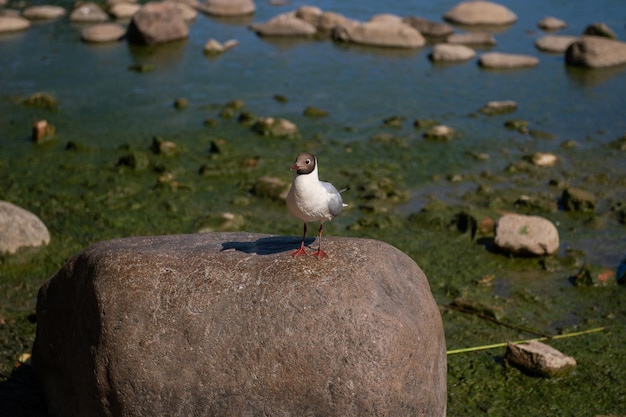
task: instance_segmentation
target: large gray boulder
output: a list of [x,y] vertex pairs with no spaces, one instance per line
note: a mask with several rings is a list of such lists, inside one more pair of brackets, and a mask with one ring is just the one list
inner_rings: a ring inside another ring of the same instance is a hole
[[298,247],[301,239],[242,233],[221,233],[130,238],[96,243],[76,255],[40,289],[37,305],[37,334],[33,349],[33,366],[52,414],[60,416],[366,416],[445,416],[446,406],[446,348],[440,314],[422,270],[406,255],[381,241],[344,238],[326,238],[323,243],[330,257],[320,262],[312,257],[292,258],[287,251]]
[[418,48],[424,45],[426,42],[420,32],[410,25],[400,21],[379,19],[354,25],[342,26],[335,27],[332,32],[332,38],[337,41],[346,42],[370,46],[404,48]]
[[626,42],[611,39],[597,36],[584,36],[577,41],[570,44],[566,51],[565,56],[566,63],[571,65],[592,68],[603,68],[626,64]]
[[189,36],[189,30],[187,25],[180,10],[175,3],[166,1],[167,2],[149,2],[144,4],[133,16],[126,35],[129,42],[138,44],[153,45],[184,39]]
[[50,235],[48,230],[44,223],[34,214],[20,207],[5,201],[0,201],[0,254],[13,254],[20,248],[44,246],[50,242]]

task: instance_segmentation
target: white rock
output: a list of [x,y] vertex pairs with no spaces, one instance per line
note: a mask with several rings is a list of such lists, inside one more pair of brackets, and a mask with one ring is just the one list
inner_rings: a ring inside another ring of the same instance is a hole
[[552,222],[542,217],[516,214],[506,214],[498,220],[496,227],[495,240],[495,245],[503,251],[509,253],[516,255],[534,255],[541,256],[555,253],[559,247],[559,236],[558,231]]
[[543,167],[550,167],[555,165],[558,159],[556,155],[549,153],[536,152],[529,158],[532,164],[536,166]]
[[124,36],[127,28],[116,23],[102,23],[87,27],[82,31],[81,38],[84,42],[97,43],[113,42],[121,40]]
[[477,0],[463,2],[459,4],[445,14],[444,19],[454,23],[469,25],[505,25],[514,23],[517,19],[517,15],[504,6],[488,1]]
[[74,22],[103,22],[108,20],[108,15],[95,3],[84,3],[75,8],[70,15],[70,20]]
[[109,10],[110,14],[117,19],[130,19],[141,7],[139,4],[127,2],[120,2],[111,6]]
[[439,62],[451,62],[464,61],[472,59],[476,56],[476,52],[472,49],[464,45],[455,45],[451,44],[441,43],[434,46],[429,57],[432,61]]
[[19,31],[27,29],[30,27],[30,20],[17,16],[0,16],[0,33]]
[[26,18],[32,20],[49,20],[58,18],[63,16],[66,14],[66,10],[62,6],[46,5],[42,5],[40,6],[31,6],[26,8],[21,14]]
[[547,31],[551,31],[563,29],[563,28],[567,27],[567,23],[560,19],[553,17],[549,16],[544,18],[538,22],[538,27],[543,30]]
[[576,36],[556,35],[547,35],[539,38],[535,41],[535,45],[539,50],[547,52],[560,53],[564,53],[570,45],[576,41],[581,38]]
[[510,54],[495,52],[483,53],[479,59],[479,63],[483,68],[504,69],[525,68],[537,66],[539,63],[539,59],[533,56],[516,54]]
[[24,209],[6,201],[0,201],[0,253],[6,253],[13,254],[19,249],[25,247],[36,247],[46,245],[50,242],[50,235],[48,229],[40,219],[34,214]]
[[532,375],[549,377],[554,376],[560,376],[575,368],[577,364],[575,359],[566,355],[550,346],[538,341],[533,340],[526,343],[521,343],[517,344],[509,343],[506,350],[505,359],[511,364]]

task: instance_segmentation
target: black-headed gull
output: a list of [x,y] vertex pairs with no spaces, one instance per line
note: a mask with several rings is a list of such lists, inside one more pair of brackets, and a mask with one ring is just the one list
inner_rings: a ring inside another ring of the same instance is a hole
[[317,250],[311,255],[320,259],[328,256],[321,248],[321,243],[323,222],[338,216],[346,205],[342,200],[341,193],[331,183],[320,181],[318,175],[317,158],[311,153],[302,153],[297,156],[295,163],[290,168],[296,173],[286,199],[287,206],[290,213],[304,222],[302,242],[300,248],[291,252],[292,256],[306,255],[304,245],[307,229],[307,222],[319,221],[319,245]]

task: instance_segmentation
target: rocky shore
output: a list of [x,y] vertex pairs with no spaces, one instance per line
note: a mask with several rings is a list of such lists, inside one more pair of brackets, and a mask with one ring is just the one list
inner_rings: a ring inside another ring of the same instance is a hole
[[[226,67],[240,74],[259,70],[251,59],[232,60],[243,48],[270,45],[268,56],[295,71],[289,58],[304,51],[331,48],[338,55],[357,55],[393,67],[414,56],[433,71],[416,70],[415,83],[429,83],[465,66],[475,71],[467,82],[487,84],[539,73],[556,60],[560,78],[592,84],[583,93],[591,98],[608,92],[592,86],[622,75],[623,43],[608,26],[591,22],[580,27],[551,16],[537,21],[536,31],[521,40],[537,53],[521,53],[502,46],[507,31],[519,24],[520,13],[490,2],[461,3],[437,20],[381,13],[363,21],[312,6],[293,8],[282,3],[271,18],[261,20],[253,2],[82,4],[74,8],[28,8],[18,3],[3,4],[0,23],[11,29],[0,35],[0,43],[45,28],[45,18],[67,27],[82,51],[94,52],[91,81],[97,85],[103,73],[121,75],[107,45],[130,52],[121,69],[133,76],[132,90],[145,106],[155,97],[145,92],[171,83],[163,68],[175,73],[195,50],[203,66],[201,89],[169,91],[155,100],[163,111],[150,115],[151,129],[137,128],[125,100],[116,99],[117,112],[100,116],[111,126],[102,134],[92,125],[77,130],[65,121],[71,116],[89,121],[89,107],[75,112],[60,87],[46,92],[44,83],[21,82],[19,88],[29,94],[4,97],[16,114],[0,118],[8,139],[0,145],[13,153],[0,161],[4,187],[0,205],[0,292],[7,295],[0,304],[1,378],[0,406],[9,405],[22,413],[44,407],[36,391],[12,396],[32,374],[30,355],[37,319],[34,305],[39,288],[74,255],[99,242],[134,236],[157,236],[171,244],[167,257],[204,233],[262,233],[287,239],[300,233],[301,225],[287,217],[284,199],[291,178],[288,169],[294,151],[304,148],[322,155],[325,177],[342,187],[350,185],[345,213],[324,227],[332,249],[341,252],[343,239],[350,238],[350,251],[330,260],[350,264],[349,255],[365,249],[372,265],[382,248],[359,244],[357,237],[390,243],[422,267],[442,317],[449,351],[504,341],[504,348],[448,356],[448,415],[509,415],[560,414],[618,415],[623,406],[616,381],[626,376],[619,362],[626,337],[620,300],[626,281],[626,260],[622,251],[626,225],[626,173],[623,163],[626,139],[600,119],[591,123],[595,127],[570,136],[542,124],[554,105],[550,96],[529,111],[528,95],[545,96],[546,84],[512,98],[506,88],[483,101],[481,97],[459,111],[418,113],[401,108],[390,114],[384,104],[401,91],[415,91],[415,99],[428,102],[446,94],[451,108],[466,92],[446,85],[433,95],[406,83],[367,97],[374,114],[356,126],[319,103],[319,98],[330,93],[340,103],[347,89],[301,94],[304,81],[287,79],[273,85],[267,100],[277,107],[253,104],[255,91],[244,98],[208,89],[224,82],[215,69]],[[200,41],[189,35],[202,18],[226,26],[245,18],[246,39],[203,33]],[[566,373],[528,367],[538,353],[561,360]],[[294,259],[270,255],[275,262],[312,271],[328,264],[287,264]],[[164,285],[157,300],[163,307],[176,298]],[[181,70],[174,82],[192,81],[196,75]],[[319,298],[311,281],[293,281]],[[235,255],[247,256],[255,248],[241,244]],[[178,42],[186,46],[185,54],[167,53]],[[533,343],[505,343],[543,337],[544,346]],[[103,90],[83,91],[97,103]],[[554,338],[585,330],[597,332],[570,338]],[[182,233],[192,237],[182,243],[167,237]],[[151,357],[147,354],[130,361],[137,367]],[[44,65],[53,51],[37,51]],[[163,261],[155,253],[146,268]],[[266,82],[267,73],[259,71],[257,83]],[[478,23],[469,6],[480,7]],[[338,69],[324,77],[346,77]],[[304,62],[321,73],[319,62]],[[121,83],[111,88],[112,92],[128,88]],[[586,104],[571,101],[572,110]],[[298,75],[310,74],[298,66]],[[195,339],[205,336],[196,328]],[[176,261],[187,268],[184,257]]]

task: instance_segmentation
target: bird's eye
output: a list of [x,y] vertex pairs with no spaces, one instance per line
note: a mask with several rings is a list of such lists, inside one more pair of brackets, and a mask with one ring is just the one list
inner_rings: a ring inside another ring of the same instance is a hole
[[312,162],[310,161],[312,160],[308,159],[304,162],[308,165]]

